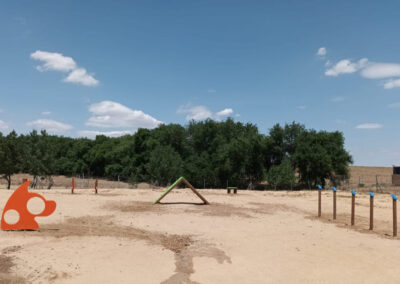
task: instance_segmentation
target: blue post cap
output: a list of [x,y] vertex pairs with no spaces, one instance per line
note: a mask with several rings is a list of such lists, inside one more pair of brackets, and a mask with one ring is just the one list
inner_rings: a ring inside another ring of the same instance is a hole
[[374,197],[374,193],[373,192],[369,192],[369,195],[372,197]]
[[392,195],[393,200],[397,200],[397,196],[393,194]]
[[332,187],[332,189],[335,193],[337,190],[337,188],[336,187]]
[[320,185],[317,185],[318,189],[322,190],[324,188]]
[[356,192],[353,190],[351,190],[352,195],[356,195]]

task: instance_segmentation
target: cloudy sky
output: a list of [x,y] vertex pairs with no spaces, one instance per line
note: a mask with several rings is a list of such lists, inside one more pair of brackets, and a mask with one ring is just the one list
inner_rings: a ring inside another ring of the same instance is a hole
[[190,119],[201,120],[209,118],[220,120],[231,117],[238,121],[255,123],[264,134],[273,124],[297,121],[317,130],[342,131],[346,139],[346,147],[353,155],[356,165],[376,165],[389,166],[400,163],[400,129],[398,121],[400,109],[400,38],[399,1],[271,1],[234,0],[174,1],[10,1],[0,1],[0,132],[7,133],[13,129],[20,133],[26,133],[33,129],[45,129],[54,134],[76,137],[93,137],[98,134],[117,136],[135,132],[138,127],[153,128],[162,123],[186,123]]

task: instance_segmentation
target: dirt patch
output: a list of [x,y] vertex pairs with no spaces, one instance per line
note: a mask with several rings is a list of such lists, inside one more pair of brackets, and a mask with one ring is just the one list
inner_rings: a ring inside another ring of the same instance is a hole
[[109,202],[103,206],[104,209],[108,209],[117,211],[126,212],[134,212],[138,213],[147,212],[158,212],[162,211],[165,207],[157,205],[153,205],[153,204],[149,202],[145,202],[136,201],[132,202]]
[[12,259],[12,257],[3,254],[1,255],[0,256],[0,273],[9,273],[11,269],[14,265]]
[[7,254],[14,253],[18,251],[23,247],[19,246],[9,246],[11,247],[4,248],[2,251],[3,254]]
[[301,210],[294,207],[290,207],[284,204],[261,203],[255,202],[250,202],[246,204],[252,207],[246,206],[235,206],[228,204],[218,203],[214,203],[210,205],[202,207],[199,209],[188,209],[184,212],[193,212],[200,213],[206,216],[214,216],[225,217],[236,216],[244,218],[255,218],[254,214],[272,214],[278,211],[286,211],[300,213],[298,212],[304,213]]
[[126,238],[145,241],[152,245],[158,245],[175,253],[175,266],[176,264],[175,274],[162,283],[192,283],[189,276],[194,272],[193,265],[193,257],[200,256],[205,256],[214,258],[219,262],[230,261],[229,257],[222,251],[216,248],[211,245],[200,242],[195,242],[191,236],[187,235],[179,235],[156,232],[144,230],[132,227],[122,226],[116,225],[112,220],[112,216],[97,217],[87,216],[84,217],[67,219],[63,224],[55,224],[43,225],[39,232],[24,232],[30,234],[38,234],[50,236],[57,238],[61,238],[75,236],[81,237],[86,236],[103,236],[121,238]]
[[194,207],[187,209],[184,210],[185,213],[199,213],[205,216],[214,216],[225,217],[236,216],[244,218],[249,218],[253,217],[249,214],[249,208],[245,207],[241,207],[235,206],[229,204],[217,203],[212,203],[212,204],[199,207]]
[[287,212],[300,213],[302,214],[306,212],[296,207],[285,205],[287,204],[271,203],[270,203],[248,202],[249,205],[255,206],[255,208],[249,208],[250,211],[257,214],[272,214],[279,211]]
[[174,284],[178,283],[197,284],[199,283],[191,280],[190,279],[190,275],[195,272],[193,262],[193,257],[207,257],[214,258],[218,263],[222,263],[226,262],[231,263],[231,259],[221,250],[217,248],[210,244],[202,243],[196,243],[189,249],[187,249],[175,254],[175,267],[176,265],[175,273],[170,278],[160,283],[165,284]]
[[11,269],[14,265],[12,257],[7,255],[3,253],[3,254],[0,255],[0,284],[7,283],[18,284],[25,283],[25,279],[12,275],[11,270]]

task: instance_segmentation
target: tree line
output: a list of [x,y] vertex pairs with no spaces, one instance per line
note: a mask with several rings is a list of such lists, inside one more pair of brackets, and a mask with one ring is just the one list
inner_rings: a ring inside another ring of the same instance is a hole
[[168,185],[180,176],[185,176],[195,187],[202,187],[205,180],[214,187],[226,187],[226,180],[232,186],[245,188],[266,182],[271,188],[286,188],[290,186],[299,186],[314,187],[317,183],[324,184],[326,179],[331,179],[336,175],[348,176],[348,166],[353,160],[344,147],[344,135],[339,132],[315,131],[295,122],[282,126],[277,124],[272,127],[267,135],[259,133],[257,126],[249,123],[245,124],[228,119],[224,121],[215,121],[210,119],[201,122],[192,121],[186,126],[175,124],[161,125],[154,129],[139,129],[135,134],[114,138],[101,135],[92,140],[87,138],[74,138],[52,135],[43,130],[39,132],[34,130],[26,135],[18,135],[14,130],[7,135],[0,134],[0,173],[7,181],[10,189],[12,175],[16,173],[28,173],[33,175],[33,188],[39,179],[48,179],[50,189],[52,185],[52,175],[81,176],[104,178],[115,180],[119,179],[129,182],[146,182],[161,185]]

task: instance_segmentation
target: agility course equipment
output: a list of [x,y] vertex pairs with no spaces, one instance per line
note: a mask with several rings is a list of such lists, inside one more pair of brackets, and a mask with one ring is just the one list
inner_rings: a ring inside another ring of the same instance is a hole
[[204,204],[209,205],[209,203],[192,185],[183,177],[181,177],[175,181],[167,190],[162,193],[160,197],[156,200],[155,200],[153,204],[161,203],[160,202],[161,200],[177,186],[182,182],[194,192],[204,203]]
[[373,221],[374,211],[373,213],[374,205],[374,195],[375,197],[374,193],[370,192],[369,191],[370,199],[370,225],[369,230],[373,230]]
[[352,227],[355,223],[355,202],[356,192],[353,190],[351,190],[352,197],[351,200],[351,225]]
[[[393,215],[393,237],[397,237],[397,201],[398,197],[392,193]],[[374,203],[375,195],[373,192],[369,192],[370,200],[369,205],[370,203],[369,224],[369,230],[374,231]],[[355,226],[355,221],[356,191],[354,190],[350,190],[351,196],[351,216],[350,214],[351,220],[351,226]],[[336,197],[337,191],[336,187],[332,187],[333,193],[333,220],[336,220]],[[318,217],[321,217],[321,196],[322,186],[318,184]]]
[[318,217],[321,217],[321,194],[322,186],[320,185],[316,186],[318,187]]
[[393,194],[392,193],[393,205],[393,237],[396,237],[397,235],[397,196]]
[[[76,179],[72,178],[71,185],[71,194],[74,194],[75,186],[75,180]],[[96,179],[94,183],[94,186],[95,194],[99,193],[98,192],[98,180]]]
[[333,193],[333,220],[336,220],[336,194],[337,190],[336,187],[332,187]]
[[234,192],[232,193],[237,194],[237,187],[227,187],[227,192],[229,195],[232,189],[233,191]]
[[[40,194],[29,192],[28,189],[30,183],[29,179],[18,188],[14,192],[10,197],[7,202],[2,213],[1,226],[1,230],[38,230],[40,225],[35,221],[35,217],[42,217],[51,215],[55,211],[56,207],[56,201],[48,201],[42,196]],[[42,212],[38,214],[31,214],[27,207],[29,199],[37,197],[43,201],[45,206]],[[9,210],[18,212],[19,218],[17,222],[13,224],[7,223],[4,217]]]

